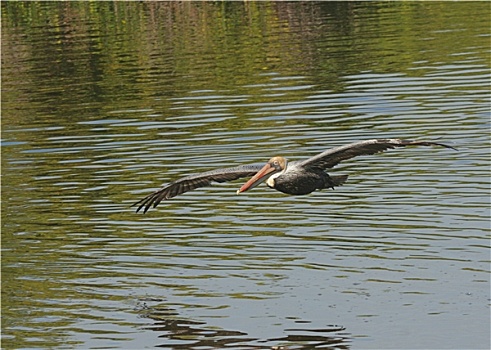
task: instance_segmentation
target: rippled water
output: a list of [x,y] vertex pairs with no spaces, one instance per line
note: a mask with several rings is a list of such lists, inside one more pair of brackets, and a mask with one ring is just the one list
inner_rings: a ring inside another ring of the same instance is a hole
[[[8,348],[266,348],[281,346],[292,348],[489,348],[489,7],[484,3],[288,3],[223,3],[203,3],[65,3],[2,4],[2,346]],[[237,196],[242,180],[194,190],[164,203],[142,216],[129,206],[164,183],[195,172],[250,163],[263,163],[275,154],[299,160],[331,148],[364,139],[389,137],[439,140],[459,149],[413,147],[345,161],[329,173],[351,175],[344,186],[303,196],[288,196],[262,186]]]

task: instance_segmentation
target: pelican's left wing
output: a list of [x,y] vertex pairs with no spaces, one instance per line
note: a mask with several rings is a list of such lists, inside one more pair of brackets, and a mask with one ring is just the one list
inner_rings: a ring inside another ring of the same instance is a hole
[[167,200],[181,194],[195,189],[201,187],[210,186],[212,181],[221,182],[231,181],[239,178],[251,176],[255,174],[261,169],[261,165],[244,165],[230,168],[220,169],[205,172],[184,177],[168,184],[135,203],[131,206],[138,206],[136,212],[138,212],[143,208],[144,208],[143,212],[146,213],[152,205],[154,208],[163,200]]
[[439,146],[456,150],[455,148],[441,143],[422,141],[418,141],[398,139],[374,139],[370,140],[362,141],[330,149],[304,161],[300,161],[298,165],[308,168],[315,168],[326,169],[331,168],[343,161],[361,155],[372,155],[393,148],[411,146]]

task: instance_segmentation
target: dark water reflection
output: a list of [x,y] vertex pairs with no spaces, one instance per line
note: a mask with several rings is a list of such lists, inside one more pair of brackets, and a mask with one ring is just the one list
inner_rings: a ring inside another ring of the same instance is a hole
[[[278,346],[294,348],[466,348],[489,348],[489,7],[483,3],[116,3],[3,3],[2,12],[2,347],[9,348],[268,348]],[[192,191],[165,203],[143,216],[128,206],[162,184],[191,172],[264,161],[277,154],[293,159],[308,157],[331,147],[373,137],[403,137],[446,141],[460,150],[410,148],[346,162],[332,172],[351,175],[345,187],[295,198],[261,187],[236,197],[240,181]]]
[[259,340],[252,338],[243,332],[230,330],[219,329],[207,326],[205,322],[196,322],[180,317],[177,311],[173,309],[154,307],[148,307],[144,301],[143,308],[147,310],[144,317],[154,320],[154,325],[145,328],[159,333],[161,338],[166,338],[165,342],[157,347],[182,349],[197,348],[240,348],[244,349],[279,348],[285,345],[275,346],[270,344],[290,344],[289,349],[331,348],[340,349],[349,349],[348,334],[344,333],[344,327],[330,326],[324,329],[317,329],[301,328],[304,324],[309,322],[294,320],[299,324],[297,329],[285,329],[286,336],[280,338]]

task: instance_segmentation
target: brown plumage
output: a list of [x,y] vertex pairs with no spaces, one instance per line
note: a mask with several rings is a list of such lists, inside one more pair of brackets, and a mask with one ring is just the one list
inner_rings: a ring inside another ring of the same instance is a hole
[[131,206],[138,206],[137,213],[143,208],[144,214],[151,206],[156,207],[162,200],[166,200],[191,190],[201,187],[208,186],[213,182],[223,182],[235,180],[240,178],[252,176],[236,193],[246,192],[266,180],[268,186],[284,193],[296,195],[308,194],[318,189],[331,188],[342,185],[347,179],[348,175],[330,176],[324,170],[333,167],[343,161],[361,155],[372,155],[393,148],[411,146],[439,146],[456,150],[455,148],[441,143],[395,139],[374,139],[354,143],[330,149],[308,159],[301,161],[288,162],[284,157],[272,157],[265,166],[255,165],[247,165],[214,170],[184,177],[171,183],[152,193]]

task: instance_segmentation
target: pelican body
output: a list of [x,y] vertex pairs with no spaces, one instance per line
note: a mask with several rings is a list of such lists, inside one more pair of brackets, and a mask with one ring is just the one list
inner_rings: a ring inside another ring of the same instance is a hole
[[270,159],[266,165],[260,170],[236,192],[238,194],[254,188],[265,180],[267,185],[272,188],[284,193],[294,195],[303,195],[308,194],[318,189],[330,188],[334,189],[335,186],[339,186],[347,180],[348,175],[336,176],[330,176],[323,170],[319,168],[302,166],[302,162],[293,162],[289,163],[284,157],[277,156]]
[[455,148],[442,143],[396,139],[372,139],[330,149],[305,160],[288,162],[286,158],[279,156],[271,158],[264,166],[258,165],[246,165],[209,171],[184,177],[172,182],[135,203],[131,206],[137,206],[137,213],[142,209],[145,214],[151,206],[155,207],[163,200],[167,200],[183,193],[197,188],[211,185],[212,181],[219,182],[230,181],[245,177],[252,177],[238,189],[237,194],[250,190],[265,181],[269,187],[290,195],[305,195],[314,191],[339,186],[346,182],[348,175],[330,176],[325,170],[333,167],[343,161],[361,155],[372,155],[393,148],[411,146],[438,146],[456,150]]

